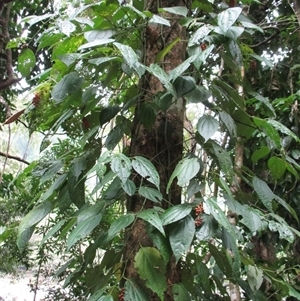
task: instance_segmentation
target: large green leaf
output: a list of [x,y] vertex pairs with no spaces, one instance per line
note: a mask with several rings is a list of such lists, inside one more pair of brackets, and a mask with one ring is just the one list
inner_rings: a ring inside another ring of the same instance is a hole
[[272,206],[272,201],[274,200],[275,196],[271,189],[269,187],[266,182],[263,181],[256,177],[254,177],[252,181],[253,187],[255,191],[259,197],[265,207],[272,212],[273,211]]
[[230,136],[235,137],[237,136],[237,130],[236,125],[233,119],[229,114],[224,111],[221,111],[219,114],[221,120],[227,129]]
[[241,13],[242,12],[242,8],[238,7],[232,7],[234,8],[229,8],[225,10],[218,15],[218,25],[221,30],[224,34],[226,34],[228,30],[235,22]]
[[247,267],[247,280],[250,286],[253,291],[257,291],[260,287],[262,285],[263,279],[263,272],[255,266],[249,265]]
[[179,97],[181,97],[187,94],[196,88],[196,83],[193,77],[189,76],[178,76],[174,82],[174,86],[176,90],[178,98]]
[[201,167],[200,161],[196,158],[195,157],[193,158],[185,158],[180,161],[177,165],[172,174],[170,178],[167,186],[166,191],[168,193],[172,183],[176,176],[177,178],[177,183],[179,186],[183,186],[187,184],[199,171]]
[[211,239],[216,233],[219,227],[218,228],[218,224],[214,217],[211,215],[205,215],[203,216],[202,217],[202,224],[199,230],[196,230],[196,234],[195,232],[196,238],[200,241],[207,241]]
[[22,250],[26,244],[29,240],[33,232],[34,228],[35,225],[39,222],[50,212],[52,208],[52,204],[48,201],[44,201],[44,202],[38,205],[31,210],[22,220],[19,226],[18,231],[18,236],[17,241],[18,247]]
[[156,209],[146,209],[148,210],[144,210],[138,213],[137,216],[138,217],[146,221],[152,225],[157,229],[165,236],[165,233],[162,222],[160,218]]
[[176,261],[177,263],[181,257],[185,254],[190,247],[194,237],[195,233],[195,222],[191,215],[187,215],[186,217],[169,226],[168,232],[170,244],[174,254]]
[[136,192],[136,186],[132,180],[128,179],[126,181],[121,183],[121,185],[123,189],[125,192],[126,193],[131,196]]
[[293,138],[295,141],[299,142],[300,140],[298,136],[292,131],[286,127],[286,126],[279,122],[273,119],[268,119],[268,124],[272,125],[275,129],[288,136]]
[[213,136],[217,131],[219,127],[219,123],[215,118],[210,115],[203,115],[203,116],[199,118],[197,125],[197,129],[199,133],[205,140],[204,142],[205,142]]
[[125,291],[124,300],[141,301],[148,301],[150,300],[146,293],[134,282],[129,280],[128,279],[125,283]]
[[54,100],[58,103],[64,100],[65,97],[69,94],[73,94],[77,92],[80,88],[84,80],[77,72],[71,72],[63,77],[61,81],[56,84],[51,93],[52,96]]
[[211,254],[214,258],[218,266],[225,275],[229,278],[233,277],[233,268],[231,260],[230,261],[228,253],[226,250],[222,249],[223,250],[218,250],[214,245],[210,244],[209,245],[209,250]]
[[111,224],[109,229],[108,232],[108,240],[112,239],[122,230],[123,230],[133,222],[135,218],[134,214],[130,213],[120,217]]
[[172,288],[172,292],[174,297],[174,301],[186,301],[190,300],[190,296],[187,290],[183,284],[184,283],[175,283]]
[[144,126],[148,129],[150,129],[154,124],[157,116],[157,112],[156,108],[153,104],[153,103],[144,102],[139,106],[138,113],[139,119]]
[[25,77],[29,76],[31,72],[35,66],[36,62],[36,58],[34,52],[30,49],[28,48],[24,50],[23,49],[20,55],[18,57],[18,70],[21,74],[21,75]]
[[294,240],[294,235],[293,233],[286,223],[279,223],[271,220],[268,224],[269,229],[274,232],[278,232],[279,234],[279,238],[284,239],[290,243],[292,243]]
[[181,15],[182,16],[186,17],[188,13],[188,9],[184,6],[176,6],[172,7],[165,7],[161,9],[168,12],[169,12],[173,14]]
[[128,157],[121,153],[114,155],[111,161],[111,169],[115,172],[122,182],[123,183],[125,183],[129,177],[131,173],[131,169],[132,167],[130,159]]
[[210,33],[213,28],[212,26],[208,24],[204,24],[195,31],[190,38],[188,43],[188,47],[191,47],[195,45],[198,45],[203,42],[206,36]]
[[279,180],[284,174],[286,170],[286,162],[280,158],[276,157],[271,157],[268,161],[268,168],[269,168],[273,178],[275,179],[273,180]]
[[147,199],[148,199],[156,203],[160,203],[162,201],[163,197],[161,193],[157,190],[153,188],[145,186],[140,186],[138,192],[139,194]]
[[102,126],[106,123],[108,122],[117,115],[120,110],[120,107],[116,105],[114,106],[109,106],[103,109],[101,112],[99,116],[100,121],[100,125]]
[[50,229],[42,239],[40,243],[39,249],[40,248],[41,248],[44,243],[50,238],[64,225],[65,221],[66,220],[62,219]]
[[154,184],[157,188],[158,190],[160,187],[160,180],[159,175],[156,169],[152,163],[147,159],[143,157],[139,156],[135,156],[132,161],[132,166],[137,173],[150,182]]
[[270,148],[266,146],[263,146],[254,151],[252,155],[251,154],[251,159],[253,163],[256,163],[259,159],[263,158],[269,154],[271,150],[270,149]]
[[159,251],[155,248],[151,247],[142,247],[138,252],[135,257],[135,261],[134,265],[138,272],[140,276],[145,282],[146,286],[156,293],[162,301],[163,300],[164,292],[167,288],[166,278],[164,274],[166,269],[166,266],[161,256]]
[[162,213],[161,216],[161,220],[163,225],[167,225],[175,222],[186,217],[188,215],[189,215],[193,207],[193,205],[189,204],[180,204],[169,208]]
[[82,221],[73,229],[68,238],[67,241],[68,250],[78,241],[83,238],[87,236],[90,232],[96,228],[101,220],[102,216],[102,214],[97,214],[99,215],[88,217],[90,218],[85,219]]
[[108,150],[112,150],[115,148],[122,138],[124,134],[123,128],[122,124],[117,124],[109,133],[105,141],[105,146],[106,146]]

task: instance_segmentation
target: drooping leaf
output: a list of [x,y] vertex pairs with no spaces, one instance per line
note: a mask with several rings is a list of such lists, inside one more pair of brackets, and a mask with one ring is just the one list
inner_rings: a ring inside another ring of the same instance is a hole
[[286,223],[280,223],[273,221],[269,221],[269,222],[268,226],[270,230],[274,232],[278,232],[281,239],[284,239],[290,243],[292,243],[294,240],[294,235],[293,233]]
[[18,231],[18,236],[17,241],[18,247],[22,250],[31,237],[32,234],[34,230],[34,226],[39,222],[50,212],[52,208],[52,204],[48,201],[44,201],[44,202],[38,205],[31,210],[22,220],[19,226]]
[[183,186],[187,184],[199,171],[201,167],[200,163],[198,159],[199,158],[184,158],[178,163],[169,180],[166,191],[168,193],[172,183],[176,176],[177,178],[177,183],[179,186]]
[[150,300],[146,293],[138,286],[135,282],[127,280],[125,283],[125,290],[124,301],[130,300],[139,301],[148,301]]
[[187,76],[178,76],[174,82],[174,86],[176,90],[178,98],[179,97],[181,97],[187,94],[196,88],[196,83],[193,77]]
[[188,13],[188,11],[186,7],[184,6],[175,6],[173,7],[166,7],[162,8],[162,10],[175,14],[180,15],[186,17]]
[[157,229],[165,236],[165,233],[162,222],[158,214],[157,210],[153,209],[146,209],[148,210],[144,210],[138,213],[137,216],[138,217],[146,221],[152,225]]
[[174,301],[185,301],[190,300],[190,296],[187,290],[183,284],[184,283],[175,283],[172,288],[172,292],[174,297]]
[[267,146],[263,146],[254,151],[251,157],[252,162],[255,163],[269,154],[271,150]]
[[164,58],[171,50],[180,40],[181,39],[177,38],[169,44],[162,50],[157,54],[156,58],[155,63],[157,63],[163,60]]
[[286,170],[286,162],[280,158],[276,157],[271,157],[268,161],[268,168],[269,168],[273,178],[275,179],[273,180],[279,180],[284,174]]
[[215,134],[219,127],[219,123],[215,118],[210,115],[203,115],[203,116],[199,118],[197,125],[197,129],[199,133],[205,140],[205,142],[209,139]]
[[288,136],[293,138],[295,141],[299,142],[300,140],[298,136],[292,131],[286,127],[286,126],[279,122],[273,119],[268,119],[268,124],[272,125],[275,129]]
[[197,239],[200,241],[207,241],[213,237],[218,229],[218,224],[214,217],[211,215],[205,215],[203,216],[202,217],[202,224],[200,228],[201,229],[197,229],[195,234]]
[[125,183],[129,177],[131,173],[131,169],[132,167],[130,159],[123,154],[121,153],[114,155],[111,161],[111,169],[115,172],[122,182],[123,183]]
[[30,75],[31,72],[35,66],[36,62],[36,58],[34,53],[31,49],[27,48],[28,49],[23,50],[19,56],[18,57],[18,69],[22,76],[26,77]]
[[62,219],[50,229],[42,239],[40,243],[40,247],[39,245],[40,249],[44,243],[50,238],[64,225],[65,221],[66,220]]
[[191,47],[195,45],[198,45],[203,42],[206,36],[211,32],[212,28],[213,27],[207,24],[205,24],[199,28],[194,32],[190,38],[188,43],[188,47]]
[[79,50],[83,50],[83,49],[95,47],[111,43],[115,41],[114,39],[101,39],[99,40],[95,40],[91,42],[89,42],[80,46],[78,49]]
[[167,26],[171,26],[170,22],[166,19],[162,17],[157,15],[153,15],[151,19],[150,18],[149,23],[153,23],[160,24]]
[[169,232],[168,230],[170,244],[174,254],[176,261],[177,263],[181,257],[185,254],[190,247],[194,237],[195,233],[195,222],[193,218],[189,215],[187,215],[187,216],[173,224],[169,226]]
[[134,265],[138,272],[140,276],[145,282],[146,286],[156,293],[162,301],[165,289],[167,288],[166,278],[164,274],[165,272],[166,266],[159,252],[156,248],[150,247],[142,247],[138,252],[135,257],[135,261]]
[[127,214],[120,217],[112,223],[108,231],[108,240],[110,240],[114,238],[121,230],[123,230],[133,222],[135,218],[134,214],[130,213]]
[[252,181],[253,187],[255,191],[258,195],[260,199],[266,208],[272,212],[273,211],[272,206],[272,201],[274,200],[275,196],[274,194],[267,184],[267,183],[256,177],[254,177]]
[[185,99],[186,99],[188,103],[201,103],[207,101],[211,95],[210,91],[209,91],[202,86],[197,86],[196,88],[187,94],[185,95]]
[[82,221],[73,229],[68,238],[67,242],[68,250],[73,246],[76,242],[85,237],[96,227],[97,227],[102,218],[102,214],[97,214],[99,215],[93,216]]
[[84,36],[85,38],[88,42],[92,42],[96,40],[102,40],[109,39],[116,33],[115,30],[109,29],[105,29],[103,30],[93,30],[84,32]]
[[160,180],[159,175],[156,169],[152,163],[147,159],[143,157],[139,156],[135,156],[132,161],[132,166],[137,173],[147,180],[152,183],[159,189],[160,185]]
[[169,208],[162,213],[160,217],[163,225],[167,225],[175,222],[186,217],[188,215],[189,215],[192,209],[192,205],[190,204],[180,204]]
[[120,107],[118,106],[109,106],[105,108],[101,111],[101,112],[99,116],[100,124],[101,126],[108,122],[117,115],[120,110]]
[[122,124],[117,124],[109,133],[105,141],[105,146],[106,146],[108,150],[112,150],[115,148],[122,138],[124,134],[124,133],[123,129]]
[[219,250],[214,245],[210,244],[209,245],[209,250],[214,258],[218,266],[225,275],[229,278],[231,278],[233,275],[233,268],[232,263],[231,263],[227,254],[227,251],[223,249]]
[[126,193],[131,196],[136,192],[136,186],[132,180],[128,179],[126,181],[121,183],[121,185],[123,189],[125,192]]
[[148,129],[149,129],[154,125],[157,115],[157,111],[155,107],[152,103],[144,102],[139,106],[138,114],[139,118],[139,119],[144,126]]
[[250,286],[253,291],[257,291],[260,287],[262,285],[263,279],[263,272],[255,266],[249,265],[247,267],[247,280]]
[[160,203],[162,201],[163,197],[161,193],[157,190],[153,188],[145,186],[140,186],[138,190],[138,193],[142,196],[156,203]]
[[229,135],[233,136],[231,137],[236,137],[237,135],[237,130],[236,125],[233,119],[229,114],[224,111],[221,111],[219,114],[221,120],[224,124],[228,131]]
[[54,100],[58,103],[59,103],[64,100],[65,97],[69,94],[73,94],[77,92],[80,88],[84,80],[77,72],[71,72],[63,77],[61,81],[54,87],[51,93],[52,96]]

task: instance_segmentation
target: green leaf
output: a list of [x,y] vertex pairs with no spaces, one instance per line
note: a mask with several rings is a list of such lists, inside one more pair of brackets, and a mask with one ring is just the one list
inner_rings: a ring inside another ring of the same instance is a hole
[[190,76],[178,76],[174,82],[174,86],[176,90],[177,94],[178,97],[182,97],[196,88],[196,83],[194,78]]
[[202,224],[199,230],[196,230],[196,238],[200,241],[207,241],[213,237],[218,229],[218,224],[214,217],[211,215],[203,215],[202,218]]
[[269,154],[271,150],[270,149],[270,148],[266,146],[263,146],[259,148],[260,149],[255,150],[251,157],[252,162],[254,163],[258,162],[261,158],[263,158]]
[[169,44],[162,50],[157,54],[156,58],[155,63],[158,63],[164,60],[164,58],[171,50],[174,46],[175,45],[180,41],[180,39],[178,36],[176,39]]
[[227,251],[223,249],[221,251],[217,249],[218,248],[211,244],[209,244],[209,250],[212,255],[214,258],[218,266],[225,275],[229,278],[233,277],[233,267],[230,261],[229,260],[227,253]]
[[166,19],[157,15],[153,15],[151,19],[150,18],[149,23],[153,23],[160,24],[170,27],[171,26],[170,22]]
[[205,37],[207,37],[210,32],[211,32],[213,26],[205,24],[199,28],[194,32],[190,38],[188,43],[188,47],[191,47],[195,45],[198,45],[204,41]]
[[253,291],[257,291],[261,287],[263,280],[263,272],[259,269],[257,267],[250,265],[248,265],[247,268],[247,280],[252,290]]
[[164,262],[161,256],[159,251],[155,248],[151,247],[142,247],[135,256],[135,261],[134,265],[138,272],[140,276],[145,282],[146,286],[156,293],[162,301],[163,299],[165,290],[167,289],[166,277],[164,275],[166,267]]
[[148,199],[156,203],[160,203],[162,201],[163,197],[161,193],[157,190],[150,187],[144,186],[140,186],[138,192],[139,194],[147,199]]
[[149,297],[147,295],[135,282],[128,280],[125,283],[125,290],[124,301],[146,301],[150,301]]
[[268,226],[271,231],[275,232],[279,232],[279,237],[286,240],[290,243],[292,243],[294,240],[294,235],[292,231],[291,231],[286,223],[280,223],[273,221],[269,221],[269,222]]
[[275,195],[269,187],[266,182],[263,181],[256,177],[254,177],[252,181],[253,187],[255,191],[266,208],[272,212],[273,212],[272,205],[272,201],[274,200],[275,196]]
[[130,159],[123,154],[121,153],[114,155],[111,161],[111,168],[115,174],[119,177],[123,184],[124,183],[125,183],[129,177],[131,173],[131,169],[132,167]]
[[190,300],[190,296],[187,290],[183,284],[184,283],[175,283],[172,288],[172,292],[174,297],[174,301],[186,301]]
[[135,156],[132,161],[132,166],[137,173],[147,180],[152,183],[156,186],[159,191],[160,188],[160,178],[158,173],[156,169],[152,163],[147,159],[143,157],[139,156]]
[[90,48],[99,46],[111,43],[115,41],[114,39],[100,39],[102,40],[97,40],[87,43],[86,43],[82,45],[78,48],[79,51],[87,48]]
[[[195,60],[197,56],[193,55],[195,56],[191,56],[179,65],[170,71],[168,77],[169,75],[169,79],[175,81],[179,78],[177,77],[181,77],[181,81],[180,79],[178,83],[177,81],[177,90],[182,90],[181,86],[185,87],[184,90],[191,90],[195,88],[195,82],[194,78],[189,76],[182,76],[183,73],[190,67],[191,63]],[[191,84],[194,88],[190,89]],[[189,92],[185,92],[184,94],[188,93]]]
[[221,30],[225,35],[229,29],[235,22],[241,13],[242,12],[242,8],[238,7],[233,7],[235,8],[229,8],[222,12],[218,15],[218,25]]
[[176,6],[172,7],[166,7],[162,8],[162,10],[175,14],[180,15],[186,17],[188,13],[188,9],[184,6]]
[[42,239],[40,243],[39,248],[41,248],[44,243],[50,238],[64,225],[65,221],[64,219],[61,219],[58,223],[53,226]]
[[146,128],[146,129],[150,129],[154,124],[157,116],[157,111],[155,107],[152,103],[147,102],[143,102],[139,107],[138,112],[139,119],[141,122]]
[[241,23],[243,27],[252,29],[262,32],[260,33],[264,33],[264,30],[260,27],[255,24],[251,23],[253,22],[241,21]]
[[162,213],[160,217],[162,222],[162,225],[167,225],[178,221],[184,218],[188,215],[189,215],[192,209],[193,208],[191,204],[180,204],[169,208]]
[[21,74],[21,75],[25,77],[29,76],[31,72],[35,66],[36,62],[36,58],[34,52],[30,49],[28,48],[24,50],[23,49],[20,55],[18,57],[18,70]]
[[115,105],[116,106],[109,106],[105,108],[101,111],[99,117],[101,127],[102,126],[106,123],[108,122],[118,114],[120,110],[120,107]]
[[51,93],[52,96],[54,100],[58,103],[59,103],[64,100],[65,97],[69,94],[69,95],[74,94],[79,90],[84,80],[77,72],[71,72],[63,77],[61,81],[54,87]]
[[224,111],[221,111],[219,114],[221,120],[224,124],[228,131],[229,135],[233,137],[237,137],[237,130],[236,125],[233,119],[229,114]]
[[93,230],[97,227],[101,220],[102,216],[102,214],[98,214],[98,215],[88,218],[79,223],[78,224],[72,231],[69,236],[67,240],[67,243],[68,251],[76,242],[85,237]]
[[123,189],[125,192],[126,193],[131,196],[134,194],[135,194],[136,190],[136,186],[132,180],[128,179],[126,181],[121,183],[121,185]]
[[149,73],[150,73],[159,79],[164,86],[167,90],[169,92],[174,96],[177,98],[176,92],[172,84],[171,83],[168,75],[159,65],[155,64],[151,64],[150,67],[145,67]]
[[168,230],[170,244],[174,254],[176,262],[178,262],[181,257],[185,254],[190,247],[194,237],[195,233],[195,222],[193,218],[189,215],[187,215],[187,216],[173,224],[169,227],[169,232]]
[[148,210],[144,210],[138,213],[137,216],[138,217],[146,221],[152,225],[157,229],[165,236],[165,232],[163,227],[162,222],[160,218],[156,209],[146,209]]
[[286,170],[286,162],[280,158],[276,157],[271,157],[268,161],[268,168],[269,168],[273,178],[275,179],[273,180],[279,180],[284,174]]
[[99,66],[100,64],[114,60],[114,61],[116,60],[120,60],[120,58],[115,56],[111,57],[100,57],[92,59],[90,59],[87,61],[91,64],[93,64]]
[[188,103],[201,103],[207,101],[211,95],[210,91],[206,90],[203,86],[197,86],[196,88],[187,94],[185,95],[185,99],[186,99]]
[[71,22],[67,20],[61,20],[61,19],[56,22],[57,26],[61,33],[65,34],[66,36],[70,37],[71,33],[75,31],[76,30],[76,26]]
[[187,184],[199,171],[201,166],[199,161],[198,158],[184,158],[178,163],[171,176],[168,183],[166,191],[168,193],[172,183],[175,177],[177,177],[177,183],[179,186],[183,186]]
[[293,138],[296,142],[299,142],[300,140],[298,136],[292,131],[286,127],[286,126],[279,122],[273,119],[268,119],[268,124],[272,125],[275,129],[288,136]]
[[124,134],[123,129],[123,128],[122,124],[117,124],[109,133],[105,141],[105,146],[106,146],[108,150],[113,150],[117,145],[122,138]]
[[29,240],[34,230],[34,226],[38,223],[51,211],[52,207],[52,206],[51,202],[47,201],[46,201],[42,203],[33,208],[22,220],[19,226],[18,231],[18,236],[17,241],[18,247],[22,250],[25,246],[26,244]]
[[84,36],[85,38],[88,42],[92,42],[96,40],[101,40],[110,39],[116,32],[115,30],[109,29],[105,29],[103,30],[93,30],[84,32]]
[[213,136],[217,131],[219,127],[219,123],[215,118],[210,115],[203,115],[203,116],[199,118],[197,125],[197,129],[199,133],[205,140],[205,142]]
[[112,223],[108,231],[108,238],[106,239],[110,240],[114,238],[120,231],[125,229],[127,227],[133,222],[135,218],[134,214],[130,213],[120,217]]
[[267,121],[256,117],[253,117],[253,120],[256,125],[269,137],[276,146],[278,148],[282,147],[281,146],[281,143],[279,134],[277,130]]

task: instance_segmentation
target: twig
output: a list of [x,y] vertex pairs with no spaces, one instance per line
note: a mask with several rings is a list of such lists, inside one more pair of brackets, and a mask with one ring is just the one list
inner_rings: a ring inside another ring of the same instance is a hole
[[0,150],[0,156],[7,158],[7,159],[11,159],[24,163],[28,165],[30,165],[30,162],[29,162],[24,159],[17,156],[11,155],[7,153],[1,152]]

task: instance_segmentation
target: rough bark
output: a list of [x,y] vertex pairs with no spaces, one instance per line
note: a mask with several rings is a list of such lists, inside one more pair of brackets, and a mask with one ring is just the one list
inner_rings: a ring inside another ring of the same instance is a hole
[[[160,190],[163,195],[164,199],[161,207],[166,208],[172,204],[179,204],[181,201],[181,189],[174,184],[167,196],[166,191],[166,187],[170,176],[179,160],[182,158],[183,142],[184,101],[180,99],[166,112],[159,112],[152,128],[150,129],[145,128],[138,118],[138,114],[139,107],[137,107],[132,134],[131,150],[130,152],[131,156],[139,155],[147,158],[152,161],[159,173],[160,177]],[[169,27],[156,24],[148,24],[145,29],[144,44],[144,64],[148,66],[155,62],[157,54],[167,45],[179,37],[181,39],[164,58],[160,65],[166,72],[170,71],[183,62],[185,56],[186,44],[185,29],[179,25],[175,15],[165,14],[164,17],[170,17],[171,26]],[[126,231],[125,269],[124,273],[126,279],[130,279],[135,281],[147,291],[143,283],[139,278],[136,270],[134,266],[134,258],[141,246],[153,246],[152,242],[147,232],[145,223],[141,220],[137,220],[133,227]],[[140,87],[144,94],[139,102],[151,102],[156,94],[164,89],[160,81],[155,77],[148,73],[141,80]],[[175,260],[171,259],[167,268],[167,280],[169,287],[165,294],[165,301],[173,300],[171,292],[172,284],[180,281],[180,266],[175,264]],[[145,201],[136,195],[132,197],[128,200],[127,209],[132,212],[139,212],[140,210],[153,207],[153,203]],[[157,7],[185,6],[183,2],[179,1],[174,4],[172,0],[156,1],[147,0],[145,8],[157,14]],[[149,292],[151,300],[159,300],[158,296]],[[140,184],[138,177],[134,177],[138,188]]]

